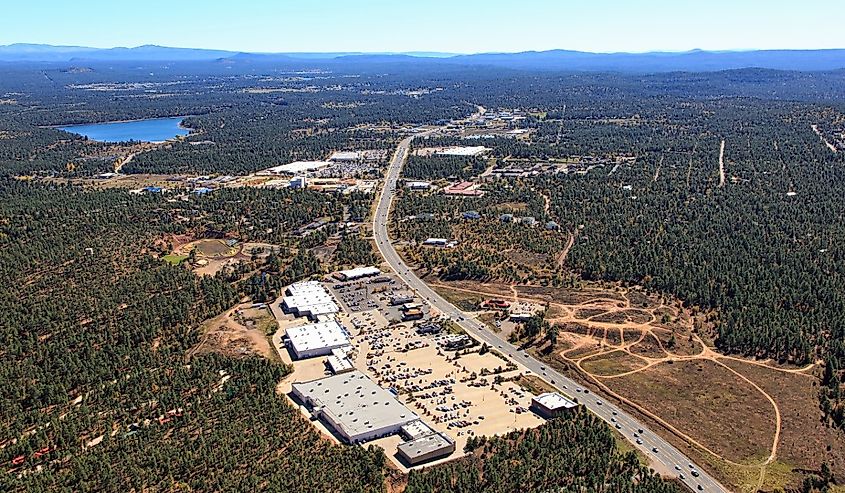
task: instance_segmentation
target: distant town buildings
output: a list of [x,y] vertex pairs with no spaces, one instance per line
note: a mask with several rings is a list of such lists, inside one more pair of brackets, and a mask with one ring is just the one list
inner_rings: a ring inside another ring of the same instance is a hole
[[443,189],[443,194],[454,196],[481,196],[485,193],[478,189],[478,185],[469,181],[464,181],[452,184]]

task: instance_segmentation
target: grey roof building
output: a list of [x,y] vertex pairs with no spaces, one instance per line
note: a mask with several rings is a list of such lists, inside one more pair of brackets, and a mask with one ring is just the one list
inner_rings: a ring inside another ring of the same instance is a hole
[[398,454],[400,458],[410,465],[415,465],[448,456],[455,451],[456,447],[455,441],[443,433],[434,433],[405,442],[398,446]]
[[332,428],[348,443],[358,443],[398,433],[403,425],[419,419],[417,415],[400,402],[389,392],[358,370],[353,371],[308,382],[297,382],[292,385],[292,393],[307,406],[311,408],[312,414]]

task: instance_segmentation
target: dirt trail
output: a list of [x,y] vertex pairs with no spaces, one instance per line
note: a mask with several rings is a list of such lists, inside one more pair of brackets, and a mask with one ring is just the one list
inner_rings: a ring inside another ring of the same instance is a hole
[[690,185],[691,174],[693,162],[693,158],[697,149],[697,142],[694,146],[692,152],[691,150],[686,177],[686,184],[688,188]]
[[652,182],[656,182],[658,178],[665,155],[661,154],[661,156],[657,166],[653,177]]
[[719,187],[723,187],[726,179],[725,174],[724,162],[725,142],[723,138],[720,145],[719,164]]
[[836,147],[826,139],[816,124],[811,125],[812,130],[816,133],[821,140],[824,145],[834,153],[837,153],[838,151]]
[[569,252],[574,244],[576,235],[577,233],[577,229],[575,233],[570,233],[568,241],[564,248],[558,256],[556,263],[558,267],[562,267],[564,264]]
[[[565,304],[545,300],[548,304],[563,307],[568,315],[549,320],[553,323],[574,321],[588,326],[586,334],[571,333],[573,346],[559,353],[560,357],[572,364],[605,392],[650,417],[687,443],[726,463],[736,467],[760,469],[758,489],[764,485],[767,466],[776,460],[780,441],[782,422],[780,408],[773,397],[752,380],[725,364],[724,359],[766,368],[771,370],[814,378],[808,371],[815,367],[816,363],[800,368],[782,368],[761,362],[718,353],[704,342],[698,334],[691,334],[692,338],[702,349],[695,354],[676,354],[665,347],[657,334],[659,327],[652,325],[656,322],[655,312],[666,305],[647,309],[652,315],[651,320],[643,323],[625,322],[625,328],[640,331],[639,337],[634,340],[624,340],[624,330],[620,329],[619,323],[591,321],[596,315],[583,319],[575,316],[578,308],[595,307],[595,300]],[[772,406],[775,421],[769,456],[758,463],[750,464],[733,461],[719,454],[678,429],[638,403],[614,392],[603,382],[644,371],[661,363],[703,360],[710,361],[722,367],[747,383],[764,397]],[[642,367],[612,375],[596,375],[582,367],[585,361],[620,351],[643,362]],[[633,348],[650,336],[654,337],[664,356],[648,356],[634,352]],[[460,288],[438,283],[443,288],[485,296],[494,296],[497,294],[475,289]],[[607,339],[608,329],[621,330],[623,335],[617,344]],[[573,357],[568,356],[585,347],[598,344],[597,350]],[[514,286],[510,286],[515,300],[534,301],[539,299],[526,296],[518,296]],[[607,307],[609,311],[630,309],[630,302],[622,304],[614,304],[614,308]]]

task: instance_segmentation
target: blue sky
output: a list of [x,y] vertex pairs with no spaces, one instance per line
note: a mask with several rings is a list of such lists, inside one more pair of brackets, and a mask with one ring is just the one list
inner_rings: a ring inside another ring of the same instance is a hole
[[841,0],[574,0],[186,0],[4,0],[0,17],[0,45],[21,42],[109,47],[149,44],[268,52],[291,51],[420,51],[475,52],[568,49],[603,52],[681,51],[690,49],[845,48],[845,29],[840,25],[843,13]]

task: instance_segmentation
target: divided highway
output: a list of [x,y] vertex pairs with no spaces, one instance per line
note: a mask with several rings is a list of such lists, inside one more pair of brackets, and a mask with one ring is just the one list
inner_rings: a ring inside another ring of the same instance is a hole
[[653,461],[663,466],[661,473],[684,477],[682,481],[693,491],[724,492],[728,490],[694,464],[680,451],[640,423],[633,417],[614,405],[604,402],[594,394],[588,393],[575,382],[530,356],[527,352],[521,351],[488,329],[486,325],[476,320],[453,305],[439,295],[419,278],[405,263],[392,245],[388,232],[389,214],[402,168],[409,152],[413,136],[401,141],[390,163],[384,185],[379,196],[373,222],[374,236],[378,249],[389,265],[407,285],[439,311],[453,320],[472,336],[505,354],[567,395],[577,398],[586,408],[615,428]]

